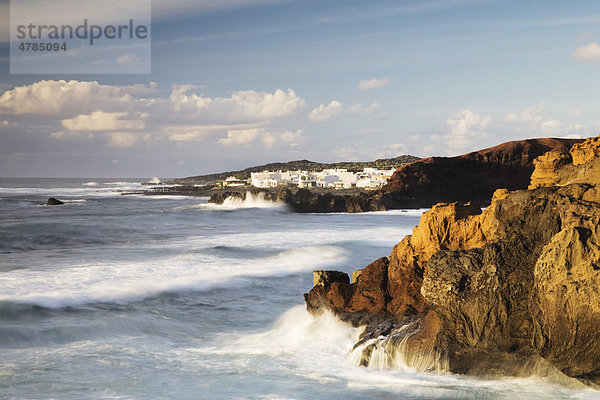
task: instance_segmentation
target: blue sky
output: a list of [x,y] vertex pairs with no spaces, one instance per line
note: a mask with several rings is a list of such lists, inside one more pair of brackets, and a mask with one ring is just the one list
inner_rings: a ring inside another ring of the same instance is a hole
[[[9,47],[7,29],[3,31],[0,60],[0,176],[84,176],[150,176],[173,177],[235,169],[266,162],[305,158],[318,161],[364,160],[407,154],[424,156],[460,154],[511,140],[534,137],[570,137],[597,136],[600,126],[600,4],[596,1],[450,1],[206,0],[153,1],[152,6],[152,75],[9,75]],[[0,10],[7,10],[7,1],[0,2]],[[2,24],[8,25],[5,11]]]

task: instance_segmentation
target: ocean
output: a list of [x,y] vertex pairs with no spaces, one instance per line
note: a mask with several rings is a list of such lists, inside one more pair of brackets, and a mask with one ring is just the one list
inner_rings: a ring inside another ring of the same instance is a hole
[[[312,287],[312,269],[335,269],[350,273],[385,255],[416,225],[423,210],[378,212],[358,214],[295,214],[281,204],[269,203],[257,198],[211,206],[205,198],[127,195],[121,193],[142,188],[140,179],[0,179],[0,399],[81,399],[94,398],[151,399],[585,399],[600,398],[600,392],[533,377],[514,379],[487,380],[449,374],[420,373],[402,365],[389,369],[359,367],[351,350],[361,332],[326,314],[316,318],[306,312],[302,295]],[[66,202],[60,206],[43,206],[50,196]]]

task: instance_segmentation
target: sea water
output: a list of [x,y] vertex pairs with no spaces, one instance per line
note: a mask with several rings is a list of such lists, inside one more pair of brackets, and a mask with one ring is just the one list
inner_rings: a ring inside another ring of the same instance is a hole
[[[220,206],[208,204],[206,198],[128,195],[122,194],[143,188],[137,179],[0,179],[0,398],[63,399],[102,398],[144,399],[155,398],[210,399],[529,399],[600,398],[599,391],[571,387],[536,377],[490,381],[442,373],[423,374],[404,368],[383,369],[358,367],[351,349],[361,332],[326,314],[316,318],[305,312],[302,295],[312,287],[312,269],[333,269],[351,272],[385,255],[417,224],[421,211],[399,211],[356,214],[295,214],[282,205],[251,197],[244,201],[231,200]],[[50,196],[66,202],[60,206],[43,206]]]

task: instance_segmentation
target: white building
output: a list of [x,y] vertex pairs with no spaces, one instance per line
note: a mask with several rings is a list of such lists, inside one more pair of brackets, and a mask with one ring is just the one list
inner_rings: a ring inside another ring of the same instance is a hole
[[230,187],[243,186],[247,184],[247,181],[238,179],[236,177],[232,176],[230,176],[224,181],[223,182],[223,186],[226,187]]
[[327,169],[317,172],[311,172],[299,170],[282,172],[281,170],[274,172],[270,171],[256,172],[251,173],[251,177],[250,181],[253,186],[264,188],[275,187],[282,185],[290,185],[297,186],[301,188],[312,188],[317,187],[341,189],[354,187],[367,188],[375,188],[383,186],[392,175],[395,170],[379,170],[375,168],[364,168],[362,172],[355,173],[347,171],[347,169]]

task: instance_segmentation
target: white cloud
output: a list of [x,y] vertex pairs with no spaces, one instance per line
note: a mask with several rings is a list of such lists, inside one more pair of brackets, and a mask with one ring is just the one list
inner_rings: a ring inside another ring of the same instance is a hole
[[[53,130],[60,126],[69,131],[84,131],[95,132],[116,133],[110,142],[110,146],[129,147],[142,128],[156,141],[167,139],[173,142],[188,142],[216,138],[229,130],[233,136],[223,139],[225,144],[235,144],[246,137],[240,131],[263,128],[277,121],[280,127],[283,121],[290,120],[297,111],[305,106],[306,102],[291,89],[284,90],[278,89],[271,93],[250,90],[234,92],[230,97],[207,97],[196,91],[201,88],[188,85],[175,85],[167,96],[160,96],[156,84],[123,86],[105,85],[95,82],[47,80],[9,89],[0,94],[0,115],[28,115],[28,124],[39,126],[45,125]],[[50,136],[55,139],[80,138],[83,135],[68,135],[63,132]],[[282,143],[284,136],[278,133],[272,141],[265,135],[264,143]],[[128,132],[136,135],[124,135]]]
[[219,141],[222,145],[231,146],[247,145],[260,138],[264,147],[271,148],[278,144],[285,144],[291,147],[296,147],[303,139],[302,135],[303,131],[301,128],[295,131],[271,132],[263,128],[252,128],[250,129],[229,130],[227,133],[227,137],[219,139]]
[[227,137],[219,139],[219,143],[227,146],[240,145],[246,145],[254,141],[263,130],[262,128],[254,128],[250,129],[230,130],[227,133]]
[[352,161],[367,160],[373,160],[383,158],[387,158],[398,157],[396,156],[407,154],[407,147],[404,143],[399,142],[388,145],[378,146],[366,148],[362,147],[344,146],[333,150],[333,154],[340,160]]
[[129,114],[125,112],[118,112],[108,113],[101,111],[96,111],[88,115],[82,114],[70,119],[62,120],[62,125],[67,129],[73,131],[104,131],[127,130],[139,130],[145,128],[145,123],[140,119],[126,119],[122,118]]
[[303,131],[302,129],[299,129],[294,132],[290,131],[287,131],[279,133],[268,132],[266,131],[262,133],[262,141],[264,146],[268,148],[272,148],[279,143],[286,144],[292,148],[296,147],[303,139],[302,135]]
[[323,121],[328,119],[338,114],[342,111],[342,104],[334,99],[326,106],[322,104],[315,108],[310,112],[309,119],[313,121]]
[[451,131],[444,138],[450,154],[459,154],[469,149],[473,144],[473,140],[487,136],[485,129],[491,120],[491,116],[482,116],[474,112],[469,109],[465,109],[455,114],[445,122]]
[[515,132],[533,134],[538,136],[553,135],[560,134],[563,128],[563,124],[558,119],[546,116],[543,115],[544,103],[540,103],[540,104],[515,112],[508,114],[504,120],[509,123],[513,123],[510,125]]
[[147,86],[141,85],[118,86],[114,85],[102,85],[95,81],[42,80],[25,86],[18,86],[3,92],[0,96],[0,113],[16,115],[37,115],[48,116],[62,119],[81,114],[86,114],[99,110],[107,112],[129,109],[142,108],[148,106],[148,99],[139,98],[139,96],[154,92],[155,88],[153,84]]
[[594,42],[590,42],[578,48],[574,51],[572,55],[573,59],[580,61],[600,61],[600,45]]
[[367,80],[363,80],[358,83],[357,87],[361,90],[368,90],[377,88],[381,88],[386,86],[390,83],[391,79],[389,77],[386,77],[382,78],[378,78],[380,79],[375,78]]

